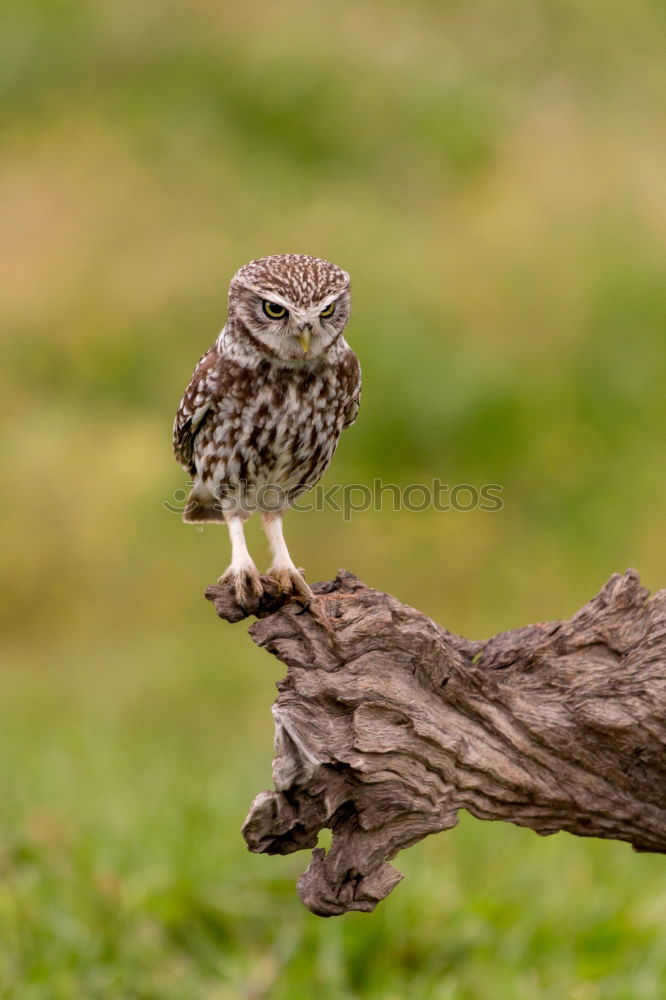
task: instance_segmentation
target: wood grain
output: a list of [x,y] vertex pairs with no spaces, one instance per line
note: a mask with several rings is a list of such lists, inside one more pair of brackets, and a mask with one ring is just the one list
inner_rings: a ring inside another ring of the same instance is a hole
[[[613,577],[571,620],[541,623],[501,633],[485,641],[471,641],[447,631],[416,610],[340,571],[334,581],[314,585],[315,599],[307,611],[278,595],[265,577],[266,596],[255,608],[239,609],[228,587],[210,587],[206,593],[221,617],[236,622],[250,611],[260,617],[249,629],[253,641],[280,659],[288,668],[274,708],[276,754],[273,765],[274,790],[258,794],[242,829],[250,851],[283,854],[314,847],[311,863],[297,884],[304,904],[320,916],[372,910],[403,877],[387,860],[427,835],[454,827],[461,807],[481,819],[504,820],[546,835],[563,830],[575,835],[628,841],[636,850],[666,853],[666,590],[649,597],[634,569]],[[322,827],[333,831],[330,850],[315,848]]]

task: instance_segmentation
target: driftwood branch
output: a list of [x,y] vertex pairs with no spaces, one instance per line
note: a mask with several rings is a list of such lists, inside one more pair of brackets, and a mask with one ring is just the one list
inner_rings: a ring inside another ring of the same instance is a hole
[[[260,618],[249,630],[253,640],[288,666],[274,706],[276,756],[273,765],[275,791],[258,794],[242,829],[250,850],[278,855],[315,847],[321,828],[333,830],[330,850],[314,849],[310,865],[297,884],[302,901],[315,913],[327,916],[354,910],[371,911],[403,876],[386,861],[427,835],[454,827],[461,807],[481,819],[505,820],[546,835],[562,830],[578,835],[628,841],[636,850],[666,853],[666,590],[650,598],[635,570],[614,577],[570,620],[536,624],[474,642],[448,632],[418,612],[341,570],[334,582],[314,585],[315,599],[309,611],[275,596],[266,577],[267,597],[253,610]],[[234,622],[245,616],[226,587],[206,591],[221,617]]]

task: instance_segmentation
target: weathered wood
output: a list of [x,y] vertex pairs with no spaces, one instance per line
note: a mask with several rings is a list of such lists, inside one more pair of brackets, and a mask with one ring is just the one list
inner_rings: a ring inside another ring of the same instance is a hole
[[[253,640],[288,666],[274,709],[276,754],[273,766],[275,791],[258,794],[242,829],[250,851],[280,854],[315,847],[321,828],[334,831],[330,850],[314,849],[310,866],[297,883],[302,901],[315,913],[326,916],[374,908],[403,876],[386,861],[427,835],[454,827],[461,807],[481,819],[506,820],[545,835],[563,830],[573,834],[627,841],[640,851],[666,852],[666,590],[650,598],[634,570],[615,576],[570,620],[536,624],[474,642],[448,632],[417,611],[342,571],[333,582],[313,586],[316,597],[309,611],[277,597],[267,578],[268,597],[252,611],[261,617],[249,630]],[[227,588],[213,587],[206,592],[220,616],[234,622],[245,616]]]

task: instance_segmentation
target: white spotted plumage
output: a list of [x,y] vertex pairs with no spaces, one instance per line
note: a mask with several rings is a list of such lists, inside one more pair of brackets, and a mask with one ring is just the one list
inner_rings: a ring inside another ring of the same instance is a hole
[[232,542],[232,563],[221,579],[232,581],[239,603],[247,605],[260,598],[262,589],[258,573],[244,543],[243,523],[252,512],[259,509],[274,557],[270,571],[282,589],[307,602],[312,595],[290,558],[282,534],[282,516],[295,497],[316,484],[330,462],[342,430],[356,419],[360,390],[360,367],[343,334],[350,312],[349,275],[334,265],[314,257],[286,254],[251,261],[235,274],[230,286],[228,320],[219,338],[200,360],[181,401],[174,426],[175,456],[195,480],[183,519],[190,522],[226,521]]

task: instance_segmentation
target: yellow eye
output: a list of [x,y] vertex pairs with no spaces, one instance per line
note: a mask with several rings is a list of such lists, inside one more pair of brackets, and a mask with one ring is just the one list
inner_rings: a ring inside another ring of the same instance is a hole
[[263,310],[265,315],[274,320],[285,318],[288,314],[287,308],[267,300],[263,300]]
[[320,317],[325,318],[332,316],[335,311],[336,305],[335,301],[328,305],[325,309],[320,312]]

